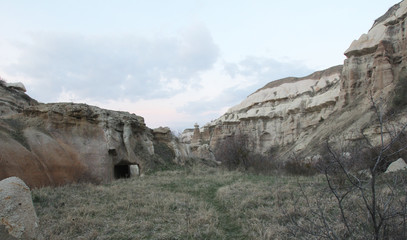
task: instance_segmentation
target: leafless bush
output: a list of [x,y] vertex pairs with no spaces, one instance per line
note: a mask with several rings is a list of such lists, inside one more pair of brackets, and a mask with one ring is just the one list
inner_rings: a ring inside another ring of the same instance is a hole
[[271,172],[277,168],[277,164],[274,162],[272,157],[273,151],[270,151],[264,154],[255,153],[252,149],[253,141],[246,135],[240,134],[236,134],[228,137],[222,141],[216,146],[215,151],[215,158],[219,161],[230,170],[235,170],[237,169],[256,173],[267,174]]
[[273,173],[277,170],[279,169],[279,165],[274,160],[273,162],[273,157],[270,153],[262,154],[254,153],[256,154],[250,154],[249,157],[248,166],[249,164],[248,170],[251,172],[258,174],[265,174],[265,175]]
[[308,176],[313,175],[317,173],[319,173],[318,167],[320,164],[320,159],[311,159],[313,158],[302,159],[296,155],[294,154],[293,153],[292,157],[285,162],[284,167],[285,172],[292,175],[299,175]]
[[224,140],[219,143],[216,147],[215,151],[215,155],[216,159],[220,161],[230,170],[234,170],[240,168],[248,169],[249,147],[248,135],[237,134],[229,136]]
[[[301,186],[303,195],[297,200],[303,204],[297,204],[310,210],[304,216],[289,217],[293,232],[300,230],[313,238],[336,239],[407,239],[407,233],[406,221],[407,217],[406,205],[407,201],[407,185],[405,173],[399,173],[390,175],[382,174],[391,161],[397,157],[404,155],[407,147],[405,132],[407,124],[403,124],[399,126],[388,125],[384,118],[381,105],[372,100],[372,108],[377,116],[379,133],[379,144],[373,144],[371,139],[367,137],[362,129],[363,140],[358,145],[346,148],[335,146],[327,139],[327,151],[325,155],[325,162],[319,166],[325,175],[327,187],[319,191],[324,201],[311,202]],[[329,206],[326,195],[329,195],[335,204]],[[365,166],[364,172],[359,170]]]

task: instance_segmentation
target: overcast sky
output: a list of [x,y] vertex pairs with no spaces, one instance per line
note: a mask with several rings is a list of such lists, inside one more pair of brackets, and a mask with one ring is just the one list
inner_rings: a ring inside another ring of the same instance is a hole
[[10,83],[20,81],[25,84],[29,95],[41,102],[80,102],[110,109],[127,111],[143,116],[148,127],[168,126],[177,131],[192,127],[195,122],[202,125],[220,116],[230,107],[239,103],[247,96],[270,81],[289,76],[299,77],[342,63],[345,58],[343,54],[353,40],[369,30],[374,21],[399,0],[343,0],[339,1],[309,0],[274,1],[270,0],[108,0],[0,0],[0,76]]

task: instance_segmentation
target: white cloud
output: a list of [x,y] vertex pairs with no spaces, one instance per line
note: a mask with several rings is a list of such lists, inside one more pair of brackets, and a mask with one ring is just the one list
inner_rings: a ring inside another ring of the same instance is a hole
[[[55,101],[61,91],[73,91],[78,95],[96,99],[105,99],[107,95],[112,98],[125,97],[135,100],[143,98],[159,98],[177,91],[190,84],[190,80],[200,72],[210,69],[219,57],[218,48],[214,43],[209,32],[204,26],[198,25],[189,28],[176,37],[160,37],[149,39],[136,36],[106,37],[93,37],[76,34],[61,34],[39,33],[31,35],[32,43],[21,44],[21,53],[17,61],[5,68],[5,72],[11,75],[18,75],[35,79],[35,81],[29,81],[28,88],[35,89],[36,97],[44,101]],[[161,79],[170,79],[170,82],[162,82]]]
[[22,81],[27,85],[28,93],[41,102],[81,102],[109,109],[131,112],[144,117],[149,127],[168,126],[178,131],[191,127],[196,122],[202,125],[220,116],[230,107],[238,103],[258,88],[273,80],[290,75],[302,76],[311,72],[302,63],[288,61],[282,62],[271,58],[247,57],[239,62],[229,63],[222,60],[217,46],[214,42],[209,31],[201,24],[183,30],[176,36],[169,37],[145,38],[136,36],[100,37],[79,35],[39,33],[32,35],[31,43],[19,44],[20,54],[16,61],[3,69],[1,75],[12,81]]

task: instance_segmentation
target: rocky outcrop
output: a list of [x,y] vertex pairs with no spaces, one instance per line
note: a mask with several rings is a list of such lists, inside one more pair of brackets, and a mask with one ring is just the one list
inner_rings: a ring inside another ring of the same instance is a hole
[[396,109],[400,110],[395,116],[394,121],[402,122],[406,115],[404,109],[406,101],[402,100],[396,107],[393,100],[397,96],[403,100],[407,91],[407,53],[406,30],[407,0],[393,6],[385,15],[377,19],[368,33],[355,40],[345,52],[347,58],[342,66],[338,66],[323,70],[302,78],[287,78],[271,82],[249,96],[239,104],[229,109],[224,115],[193,133],[191,137],[185,136],[191,135],[191,131],[185,132],[184,139],[190,139],[196,143],[209,144],[212,149],[216,147],[218,142],[233,134],[245,134],[251,139],[253,151],[264,153],[272,151],[277,154],[279,159],[284,160],[290,154],[295,153],[301,155],[315,155],[327,139],[332,136],[341,136],[348,141],[361,138],[361,128],[365,129],[366,136],[373,138],[379,134],[373,125],[374,116],[371,110],[371,100],[379,102],[384,112]]
[[30,190],[22,180],[16,177],[12,177],[0,181],[0,235],[1,239],[21,239],[25,240],[34,239],[38,239],[39,235],[38,224],[38,219],[34,209]]
[[0,179],[17,176],[24,180],[30,187],[38,187],[50,185],[60,185],[68,183],[82,181],[98,183],[106,183],[116,178],[130,177],[132,173],[142,173],[153,167],[152,163],[181,162],[183,154],[182,146],[159,136],[162,132],[154,132],[146,126],[142,117],[125,112],[111,111],[84,104],[64,103],[42,104],[36,102],[19,90],[9,88],[2,84],[0,90],[2,94],[0,100],[4,104],[0,106],[0,111],[5,112],[0,117]]
[[407,75],[406,64],[407,49],[406,34],[406,24],[405,20],[407,15],[407,2],[403,1],[389,9],[389,11],[377,20],[371,29],[367,34],[363,34],[359,39],[354,41],[351,45],[345,52],[347,59],[345,60],[341,83],[341,97],[345,105],[349,104],[361,97],[372,94],[376,99],[378,95],[387,97],[394,89],[396,84]]
[[14,82],[16,83],[5,83],[5,85],[8,89],[9,88],[15,89],[19,91],[26,92],[26,89],[23,83],[19,82]]
[[315,73],[303,78],[287,78],[272,82],[252,94],[240,104],[231,108],[228,112],[216,120],[206,125],[199,131],[193,134],[192,140],[198,143],[197,139],[202,142],[209,143],[211,147],[215,147],[218,142],[230,135],[238,133],[243,134],[248,134],[255,143],[254,147],[256,151],[264,153],[273,146],[282,146],[290,144],[298,140],[305,133],[304,129],[311,129],[320,124],[331,115],[334,110],[339,97],[340,87],[340,77],[343,66],[337,66],[326,70]]
[[188,160],[190,156],[189,148],[184,144],[175,136],[173,134],[170,129],[171,128],[165,127],[160,127],[153,130],[154,140],[159,143],[161,149],[157,149],[158,153],[162,158],[166,158],[170,157],[175,164],[184,165]]
[[[24,109],[24,107],[36,105],[39,103],[27,95],[21,89],[21,85],[20,88],[13,87],[21,84],[16,84],[7,83],[0,78],[0,116],[4,117],[4,116],[20,112]],[[23,89],[25,88],[21,83]]]

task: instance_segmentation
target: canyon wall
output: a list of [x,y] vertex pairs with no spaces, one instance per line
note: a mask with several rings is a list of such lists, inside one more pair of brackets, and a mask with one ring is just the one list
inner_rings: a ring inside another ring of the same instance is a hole
[[393,123],[407,122],[406,100],[407,90],[407,52],[406,31],[407,1],[405,0],[389,9],[387,13],[375,21],[369,32],[353,42],[345,52],[347,58],[342,66],[337,66],[300,78],[291,77],[271,82],[247,97],[244,101],[228,110],[224,115],[200,128],[197,124],[195,128],[186,130],[178,141],[168,128],[148,129],[142,117],[130,113],[107,110],[85,104],[63,103],[42,104],[26,95],[23,84],[11,84],[0,80],[0,180],[12,176],[17,176],[23,180],[31,187],[58,185],[80,181],[100,183],[106,183],[116,178],[126,177],[170,164],[184,164],[190,157],[207,159],[216,164],[214,153],[217,145],[232,135],[243,134],[249,137],[254,152],[265,153],[272,151],[276,159],[283,161],[292,153],[306,157],[316,155],[329,137],[340,137],[349,141],[356,141],[362,137],[361,128],[365,135],[372,139],[379,135],[374,113],[371,109],[372,101],[379,104],[384,113],[391,114]]
[[175,139],[170,132],[155,131],[146,127],[143,117],[125,112],[111,111],[84,104],[65,103],[42,104],[32,99],[19,88],[12,87],[1,81],[0,86],[1,95],[0,100],[0,180],[15,175],[32,187],[37,187],[51,185],[60,185],[79,181],[99,183],[105,183],[117,178],[128,177],[132,174],[142,173],[156,166],[175,163],[182,164],[184,153],[181,145],[175,144]]
[[251,139],[253,152],[264,153],[273,150],[283,160],[291,153],[303,155],[314,155],[330,136],[341,136],[349,140],[360,138],[362,127],[373,138],[378,134],[374,125],[375,116],[371,110],[372,102],[381,103],[381,109],[385,112],[397,110],[393,120],[398,123],[405,120],[404,104],[395,105],[393,99],[397,97],[406,98],[400,88],[407,85],[406,32],[407,1],[403,1],[389,9],[387,13],[375,21],[373,26],[368,33],[355,40],[345,52],[346,59],[343,66],[336,66],[310,75],[302,78],[287,78],[271,82],[249,96],[239,104],[230,108],[226,113],[217,119],[194,131],[189,130],[185,132],[185,142],[196,148],[206,144],[214,151],[217,144],[232,135],[239,134],[247,135]]

